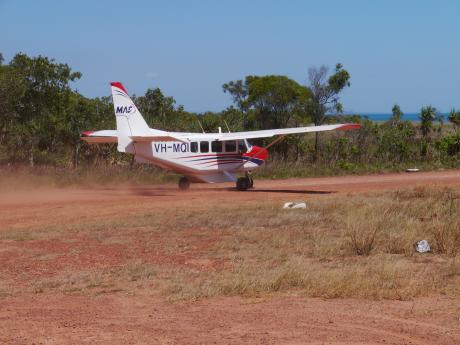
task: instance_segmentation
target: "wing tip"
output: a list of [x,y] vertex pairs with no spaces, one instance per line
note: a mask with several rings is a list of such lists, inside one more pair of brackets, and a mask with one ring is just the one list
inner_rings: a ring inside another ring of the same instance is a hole
[[347,123],[342,125],[337,129],[344,130],[349,130],[358,129],[362,127],[361,124],[355,123]]

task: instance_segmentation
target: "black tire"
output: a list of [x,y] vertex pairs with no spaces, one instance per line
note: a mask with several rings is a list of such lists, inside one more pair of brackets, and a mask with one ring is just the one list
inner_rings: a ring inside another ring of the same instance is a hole
[[236,186],[237,190],[242,191],[244,191],[248,189],[250,185],[250,182],[249,178],[245,177],[241,177],[237,179]]
[[186,177],[181,177],[178,184],[180,190],[188,190],[190,186],[190,182],[189,181]]

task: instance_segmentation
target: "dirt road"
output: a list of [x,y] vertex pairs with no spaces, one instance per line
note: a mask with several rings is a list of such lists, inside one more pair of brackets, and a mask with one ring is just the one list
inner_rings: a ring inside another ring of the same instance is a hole
[[87,297],[38,295],[18,298],[3,299],[0,314],[0,342],[7,344],[244,344],[387,344],[395,345],[410,344],[459,345],[460,325],[458,306],[446,299],[420,299],[412,302],[345,300],[326,300],[296,297],[257,299],[223,298],[173,304],[157,298],[142,296],[105,295],[98,297]]
[[128,214],[149,210],[153,207],[168,209],[175,208],[204,207],[217,204],[267,203],[281,201],[303,200],[318,196],[332,196],[337,193],[351,193],[394,189],[419,186],[460,186],[460,170],[448,170],[448,171],[390,174],[380,174],[364,176],[348,176],[275,180],[255,180],[255,189],[244,192],[237,192],[232,183],[214,185],[210,184],[192,184],[191,189],[186,192],[180,192],[175,184],[139,186],[123,186],[51,189],[43,188],[32,190],[19,190],[0,193],[0,232],[3,227],[21,227],[35,225],[51,224],[65,218],[70,222],[79,220],[113,217],[122,217]]
[[71,293],[32,292],[26,288],[24,276],[42,278],[75,264],[65,252],[78,252],[78,261],[88,269],[101,265],[115,265],[123,254],[116,251],[118,243],[101,244],[97,238],[87,243],[78,243],[86,238],[78,232],[71,232],[68,239],[56,241],[29,240],[25,231],[98,220],[115,219],[160,209],[198,208],[212,212],[212,205],[268,203],[323,197],[333,197],[338,193],[354,193],[428,185],[460,187],[460,170],[451,171],[280,180],[255,182],[256,189],[246,192],[235,192],[232,184],[220,185],[193,185],[188,192],[178,192],[174,184],[158,186],[125,186],[53,189],[41,187],[31,191],[19,190],[0,193],[0,343],[13,344],[300,344],[460,344],[460,299],[437,298],[425,298],[412,301],[380,301],[349,299],[335,299],[327,300],[303,297],[297,294],[256,298],[231,297],[172,303],[146,289],[137,290],[133,293],[111,291],[94,295]]
[[34,190],[17,190],[0,193],[0,205],[5,207],[20,205],[34,205],[48,203],[62,204],[87,202],[97,204],[103,202],[120,201],[120,197],[132,200],[139,200],[148,198],[149,202],[161,204],[166,202],[181,203],[187,203],[191,200],[200,200],[200,202],[213,202],[217,199],[226,202],[230,199],[237,201],[255,201],[284,199],[290,195],[302,195],[329,194],[343,192],[360,192],[420,186],[460,186],[460,170],[439,171],[410,173],[393,173],[362,176],[345,176],[310,178],[300,178],[269,180],[255,180],[255,189],[241,193],[235,190],[233,183],[215,184],[192,184],[191,189],[185,193],[178,191],[175,184],[139,186],[121,186],[81,188],[71,188],[54,189],[38,188]]

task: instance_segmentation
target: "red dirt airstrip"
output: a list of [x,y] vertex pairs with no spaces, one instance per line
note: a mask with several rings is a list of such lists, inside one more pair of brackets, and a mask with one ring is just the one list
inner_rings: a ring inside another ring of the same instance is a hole
[[[433,297],[404,301],[379,301],[355,299],[329,299],[307,298],[295,295],[255,298],[223,297],[173,303],[162,297],[141,289],[135,293],[111,292],[90,295],[46,291],[39,293],[28,290],[26,286],[33,279],[44,279],[64,270],[115,266],[127,258],[141,258],[158,254],[140,252],[142,237],[127,248],[116,242],[104,242],[83,232],[72,232],[69,239],[52,241],[43,238],[25,239],[11,238],[11,234],[22,229],[31,229],[103,219],[116,219],[156,209],[170,209],[231,203],[245,205],[257,203],[280,202],[332,196],[336,193],[361,193],[414,186],[460,186],[460,170],[447,171],[262,181],[256,180],[254,191],[236,192],[232,184],[216,185],[193,185],[188,192],[179,192],[174,184],[156,186],[121,186],[90,188],[51,188],[41,187],[31,191],[19,190],[0,193],[0,344],[395,344],[460,344],[460,298]],[[195,265],[197,269],[209,269],[207,262],[202,262],[193,255],[206,251],[214,238],[196,238],[191,235],[190,249],[183,254],[158,256],[154,259],[176,265]],[[178,236],[171,234],[171,241],[182,241]],[[137,236],[133,231],[125,236]],[[213,262],[218,266],[226,263]]]

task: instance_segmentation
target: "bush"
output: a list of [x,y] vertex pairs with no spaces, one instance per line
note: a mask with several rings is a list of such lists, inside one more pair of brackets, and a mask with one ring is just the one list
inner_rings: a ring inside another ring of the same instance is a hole
[[447,136],[438,141],[436,145],[438,150],[447,155],[452,156],[456,155],[460,153],[460,132],[453,135]]

